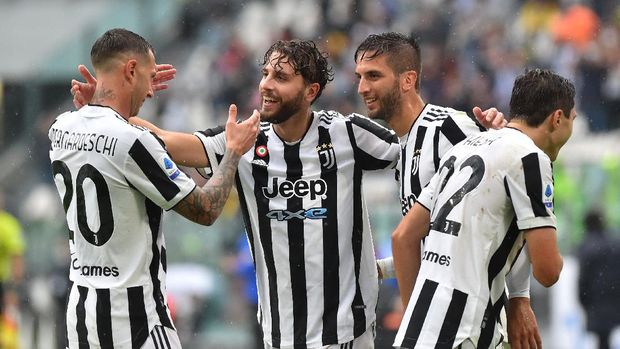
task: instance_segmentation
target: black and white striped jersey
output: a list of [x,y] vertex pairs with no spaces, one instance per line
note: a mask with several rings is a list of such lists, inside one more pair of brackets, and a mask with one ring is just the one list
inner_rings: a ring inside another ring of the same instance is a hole
[[[256,268],[260,308],[258,316],[263,328],[265,341],[276,348],[318,347],[329,344],[346,343],[359,336],[374,322],[378,288],[376,264],[366,204],[362,193],[363,171],[392,168],[398,160],[400,148],[395,134],[365,117],[354,114],[347,117],[332,111],[313,112],[312,123],[304,137],[298,142],[290,145],[281,140],[270,123],[262,123],[255,147],[243,156],[238,167],[237,186],[249,241]],[[211,166],[217,166],[225,150],[225,134],[208,132],[195,133],[203,143]]]
[[69,241],[71,257],[70,278],[73,284],[67,310],[67,320],[69,348],[95,347],[110,348],[140,348],[155,325],[162,325],[173,328],[167,307],[165,282],[166,256],[165,242],[160,228],[162,209],[171,209],[195,188],[193,180],[179,170],[157,138],[147,130],[133,126],[109,107],[88,105],[75,112],[59,115],[49,131],[50,151],[54,180],[63,203],[69,230]]
[[403,217],[415,203],[421,191],[428,183],[439,167],[440,161],[445,153],[454,145],[461,141],[471,134],[486,130],[480,126],[464,112],[450,108],[427,104],[424,108],[412,126],[410,131],[401,138],[401,157],[396,172],[396,177],[400,184],[400,197]]
[[501,339],[496,325],[503,301],[505,278],[524,243],[523,230],[547,226],[555,227],[556,221],[553,211],[553,182],[550,158],[538,148],[528,136],[511,127],[472,135],[444,155],[437,173],[418,198],[418,202],[429,209],[431,214],[431,227],[425,243],[421,266],[411,299],[395,341],[396,347],[415,348],[456,347],[467,338],[480,348],[494,348]]

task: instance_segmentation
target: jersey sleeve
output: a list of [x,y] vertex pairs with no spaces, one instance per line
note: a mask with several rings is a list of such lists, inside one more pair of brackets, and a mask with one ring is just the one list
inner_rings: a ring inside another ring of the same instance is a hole
[[166,210],[169,210],[189,194],[196,186],[193,180],[178,168],[178,166],[174,163],[158,138],[150,132],[143,132],[134,142],[131,146],[125,161],[124,170],[125,177],[135,188],[156,204]]
[[347,124],[349,135],[354,146],[356,162],[361,165],[364,170],[377,170],[390,168],[394,168],[398,161],[400,154],[400,146],[397,137],[394,132],[363,116],[355,114],[349,116],[350,123]]
[[470,135],[476,133],[484,131],[486,129],[479,125],[464,112],[460,111],[453,111],[444,121],[438,133],[437,153],[439,159],[442,159],[447,151]]
[[556,228],[556,218],[553,212],[553,182],[551,162],[547,156],[539,152],[533,152],[521,157],[511,168],[504,179],[506,191],[512,202],[516,216],[518,228],[521,230],[527,230],[542,227],[551,227]]
[[197,169],[198,173],[202,176],[208,179],[218,167],[220,162],[226,151],[226,142],[225,129],[222,125],[215,128],[195,132],[194,135],[198,137],[202,143],[206,155],[209,163],[208,167]]
[[434,201],[435,195],[435,188],[437,188],[439,182],[441,177],[441,173],[437,171],[433,176],[427,186],[423,188],[420,194],[417,199],[417,202],[424,207],[430,211],[428,212],[432,212],[435,200]]

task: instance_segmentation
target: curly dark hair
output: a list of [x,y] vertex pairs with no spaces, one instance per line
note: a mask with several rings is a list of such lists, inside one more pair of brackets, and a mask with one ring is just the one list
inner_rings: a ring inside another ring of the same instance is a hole
[[97,68],[101,67],[119,54],[130,52],[146,56],[147,56],[151,50],[155,55],[155,51],[150,43],[145,40],[142,36],[128,30],[120,28],[115,28],[107,31],[96,40],[91,49],[91,61],[94,67]]
[[271,55],[277,51],[280,55],[273,66],[280,68],[283,63],[289,63],[292,67],[295,73],[301,75],[306,83],[317,83],[321,86],[314,100],[318,99],[327,83],[333,80],[333,71],[327,60],[327,54],[320,51],[312,40],[278,40],[265,52],[261,66],[264,66],[270,62]]
[[517,77],[514,84],[510,102],[510,119],[515,118],[524,119],[529,126],[534,127],[539,126],[554,110],[561,109],[564,113],[565,117],[570,118],[571,111],[574,106],[575,90],[574,85],[568,80],[547,69],[532,69]]
[[387,55],[387,62],[393,71],[398,74],[412,70],[416,72],[418,77],[416,81],[416,91],[420,91],[421,71],[421,53],[420,46],[416,38],[395,32],[388,32],[379,34],[371,34],[359,45],[354,54],[354,59],[356,63],[361,59],[373,59],[382,55]]

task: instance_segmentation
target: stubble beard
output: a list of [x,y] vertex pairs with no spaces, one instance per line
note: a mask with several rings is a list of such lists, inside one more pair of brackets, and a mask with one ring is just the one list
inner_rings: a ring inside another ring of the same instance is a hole
[[400,108],[402,101],[400,94],[400,88],[397,81],[388,92],[384,96],[379,99],[379,108],[373,112],[369,111],[368,116],[372,119],[379,119],[389,122]]
[[274,124],[279,124],[284,122],[290,119],[294,115],[300,111],[303,100],[303,90],[297,96],[290,100],[280,102],[280,107],[271,114],[265,113],[261,107],[260,115],[261,121],[265,121]]

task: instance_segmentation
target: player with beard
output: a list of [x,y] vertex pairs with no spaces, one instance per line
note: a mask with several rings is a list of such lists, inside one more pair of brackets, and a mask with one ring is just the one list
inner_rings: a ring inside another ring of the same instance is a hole
[[[355,72],[359,80],[358,92],[366,104],[369,118],[385,120],[400,138],[401,156],[396,171],[400,186],[400,196],[402,213],[405,217],[422,190],[437,171],[440,161],[448,150],[471,134],[481,132],[484,128],[464,112],[427,103],[420,97],[421,63],[421,56],[419,44],[415,39],[393,32],[368,36],[358,47],[355,53],[356,68]],[[513,348],[520,348],[528,343],[540,343],[540,338],[535,317],[529,302],[529,267],[527,256],[523,252],[507,282],[510,299],[508,309],[508,336]],[[394,261],[396,265],[396,273],[403,303],[406,307],[413,288],[414,280],[413,275],[402,272],[404,266],[413,263],[407,246],[402,245],[400,234],[403,228],[402,223],[394,232],[393,245]],[[501,128],[505,123],[504,116],[493,108],[483,112],[477,106],[473,111],[477,119],[482,121],[486,127]],[[390,259],[378,261],[390,274]]]

